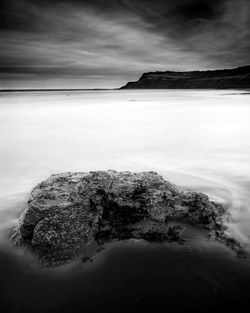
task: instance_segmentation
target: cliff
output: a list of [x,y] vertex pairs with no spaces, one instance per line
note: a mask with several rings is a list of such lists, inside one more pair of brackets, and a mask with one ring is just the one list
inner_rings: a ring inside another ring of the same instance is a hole
[[173,71],[159,72],[152,72],[144,73],[138,81],[134,82],[129,82],[124,86],[119,89],[243,89],[250,88],[250,66],[245,66],[239,68],[220,70],[197,71],[177,72]]

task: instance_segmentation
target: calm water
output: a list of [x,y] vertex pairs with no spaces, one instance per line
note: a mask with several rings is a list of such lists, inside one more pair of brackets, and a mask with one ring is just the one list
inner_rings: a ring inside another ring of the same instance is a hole
[[[222,247],[210,249],[207,241],[207,251],[200,251],[200,246],[190,254],[190,250],[148,246],[143,248],[135,244],[131,246],[107,251],[103,264],[92,266],[90,272],[81,272],[81,276],[37,273],[21,255],[6,244],[8,232],[17,223],[17,219],[24,208],[31,188],[51,174],[67,171],[105,170],[109,169],[139,171],[153,170],[180,186],[206,192],[211,199],[226,203],[236,221],[229,226],[232,233],[248,245],[250,238],[250,95],[246,92],[224,91],[160,91],[115,91],[7,93],[0,94],[0,243],[3,293],[2,312],[53,312],[62,308],[77,309],[82,303],[82,293],[86,291],[86,312],[97,312],[101,307],[114,312],[123,307],[126,312],[149,307],[159,312],[165,306],[177,312],[185,309],[185,305],[176,305],[175,298],[167,299],[165,293],[178,295],[189,301],[187,305],[191,307],[212,298],[211,309],[216,304],[220,310],[226,303],[232,306],[250,302],[246,292],[250,286],[249,261],[239,261]],[[194,285],[198,285],[192,296],[188,290]],[[153,306],[154,300],[159,305]]]
[[158,171],[167,179],[179,185],[207,192],[212,199],[226,203],[230,208],[237,222],[232,227],[244,241],[250,237],[250,211],[249,207],[250,171],[250,94],[232,91],[102,91],[90,92],[74,92],[26,93],[0,94],[0,231],[4,231],[14,224],[31,188],[40,181],[55,173],[67,171],[81,171],[114,169],[135,171],[150,170]]

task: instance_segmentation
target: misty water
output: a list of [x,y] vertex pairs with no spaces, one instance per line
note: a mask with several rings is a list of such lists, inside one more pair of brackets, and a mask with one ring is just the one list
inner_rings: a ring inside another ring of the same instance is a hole
[[[99,311],[101,307],[111,311],[138,311],[139,306],[152,307],[156,311],[162,311],[164,303],[176,312],[186,308],[171,301],[178,294],[189,299],[188,306],[197,305],[208,298],[216,299],[208,307],[214,310],[215,303],[221,309],[226,301],[231,306],[249,302],[247,290],[250,286],[250,269],[249,260],[238,260],[233,253],[223,246],[216,243],[212,245],[207,239],[202,239],[196,250],[192,252],[189,247],[154,245],[134,242],[111,248],[96,258],[92,265],[81,266],[81,274],[75,269],[46,271],[34,268],[29,258],[8,243],[8,234],[17,223],[21,213],[25,208],[30,190],[38,183],[54,173],[73,171],[105,170],[156,171],[166,179],[181,187],[207,193],[211,199],[225,204],[232,214],[233,222],[228,225],[231,233],[249,249],[250,229],[250,95],[247,91],[203,90],[178,90],[128,91],[96,91],[20,92],[0,94],[0,241],[2,281],[1,286],[4,299],[1,303],[2,312],[53,312],[65,309],[76,311],[81,305],[89,312]],[[198,285],[193,295],[186,292],[191,285]],[[170,299],[166,299],[165,292],[171,295]],[[159,308],[152,305],[157,301]]]

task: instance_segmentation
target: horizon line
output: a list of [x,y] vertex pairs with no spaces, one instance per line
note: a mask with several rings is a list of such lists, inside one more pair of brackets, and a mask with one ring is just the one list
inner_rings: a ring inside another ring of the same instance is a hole
[[0,92],[25,92],[48,91],[94,91],[111,90],[116,90],[120,88],[65,88],[46,88],[36,89],[38,88],[30,89],[32,88],[26,89],[26,88],[24,89],[0,89]]

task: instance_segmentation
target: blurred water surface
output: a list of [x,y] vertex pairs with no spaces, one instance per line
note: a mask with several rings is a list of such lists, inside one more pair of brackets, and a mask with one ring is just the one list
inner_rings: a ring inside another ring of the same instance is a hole
[[25,206],[29,192],[33,186],[53,173],[73,171],[105,170],[109,169],[139,171],[153,170],[159,172],[167,179],[181,186],[208,193],[211,199],[225,203],[230,209],[237,223],[231,224],[231,231],[235,232],[242,240],[247,241],[250,237],[250,211],[249,207],[250,169],[250,94],[244,91],[190,90],[128,90],[124,91],[79,91],[0,93],[0,229],[2,241],[6,239],[5,232],[16,223],[18,217]]
[[250,96],[247,92],[224,91],[195,91],[159,90],[155,91],[97,91],[0,93],[0,307],[0,311],[5,313],[92,312],[195,312],[235,312],[250,305],[250,261],[236,258],[235,253],[221,244],[209,240],[202,235],[198,236],[192,229],[186,233],[187,242],[183,247],[176,244],[152,244],[132,241],[115,244],[95,257],[93,263],[83,264],[79,261],[54,269],[40,269],[33,265],[29,254],[8,245],[8,235],[26,205],[28,196],[33,186],[53,173],[111,169],[137,171],[155,170],[179,186],[205,192],[213,199],[226,204],[232,213],[235,220],[230,226],[230,230],[241,240],[248,244],[250,237],[250,216],[249,199],[250,177]]

